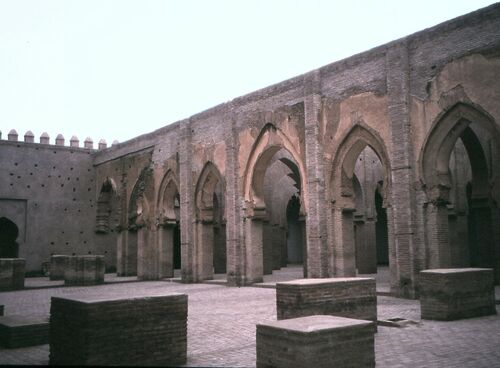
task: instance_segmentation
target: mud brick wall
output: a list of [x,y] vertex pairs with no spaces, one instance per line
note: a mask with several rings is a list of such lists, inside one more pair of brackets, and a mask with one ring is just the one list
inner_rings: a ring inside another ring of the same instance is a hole
[[374,339],[375,326],[369,321],[330,316],[309,316],[257,325],[257,367],[375,367]]
[[93,365],[133,365],[137,366],[158,365],[179,365],[185,363],[187,352],[187,295],[170,293],[165,295],[135,298],[118,298],[114,299],[92,298],[69,299],[52,297],[51,305],[50,348],[50,364]]
[[18,290],[24,288],[25,270],[25,260],[18,258],[5,258],[0,260],[0,291],[13,290]]
[[65,271],[68,265],[68,263],[70,256],[62,255],[53,255],[50,259],[50,280],[64,280],[64,277]]
[[105,271],[104,256],[72,256],[68,258],[67,267],[64,273],[65,285],[92,285],[104,283],[104,275]]
[[328,279],[305,279],[279,283],[276,284],[277,316],[278,320],[314,315],[331,315],[376,321],[377,317],[376,294],[375,280],[371,278],[330,278]]
[[461,269],[439,269],[425,270],[420,272],[420,281],[421,289],[420,293],[421,315],[421,319],[442,320],[452,320],[496,314],[495,303],[494,280],[493,269],[475,268],[463,268]]

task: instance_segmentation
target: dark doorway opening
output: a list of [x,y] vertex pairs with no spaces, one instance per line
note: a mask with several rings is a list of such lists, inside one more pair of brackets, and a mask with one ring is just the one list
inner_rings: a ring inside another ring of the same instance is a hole
[[378,190],[375,190],[375,206],[377,215],[376,228],[376,245],[377,265],[389,265],[388,244],[388,237],[387,214],[386,210],[383,206],[383,199]]
[[294,195],[289,201],[287,207],[287,251],[288,263],[293,264],[303,264],[303,259],[304,249],[303,224],[299,219],[301,203],[298,197]]
[[0,217],[0,258],[18,258],[19,245],[16,241],[19,234],[19,230],[16,224],[5,217]]
[[178,221],[174,227],[173,236],[173,259],[174,269],[181,269],[181,251],[180,230],[180,226]]

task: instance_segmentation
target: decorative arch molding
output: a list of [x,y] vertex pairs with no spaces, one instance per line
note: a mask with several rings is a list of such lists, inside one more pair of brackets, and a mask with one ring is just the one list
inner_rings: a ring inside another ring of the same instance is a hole
[[158,223],[161,227],[170,224],[175,224],[177,220],[177,214],[175,210],[176,204],[175,202],[177,197],[179,194],[179,182],[176,175],[173,171],[169,169],[162,180],[159,190],[157,198],[157,207],[158,215],[157,213]]
[[[213,217],[214,201],[213,196],[216,191],[216,187],[220,182],[222,194],[225,192],[225,183],[220,172],[214,163],[208,161],[205,165],[198,179],[195,191],[196,214],[197,220],[209,222],[213,221]],[[219,198],[220,202],[224,198]]]
[[342,140],[340,145],[334,157],[330,181],[330,188],[331,200],[335,207],[347,210],[351,210],[355,209],[353,179],[356,162],[359,156],[366,146],[370,147],[378,157],[384,169],[383,192],[384,207],[389,206],[391,179],[391,169],[389,157],[385,146],[381,137],[373,129],[362,123],[356,123]]
[[499,163],[491,162],[495,168],[489,173],[482,145],[471,127],[471,123],[476,123],[489,132],[496,143],[496,149],[499,150],[500,132],[493,118],[479,106],[458,102],[436,118],[425,140],[420,153],[419,166],[422,184],[430,202],[442,202],[446,203],[449,199],[449,194],[451,186],[451,179],[449,169],[449,161],[451,153],[455,146],[457,140],[461,137],[470,159],[474,188],[474,196],[487,196],[490,191],[490,184],[495,182],[495,176],[500,172]]
[[[290,140],[283,132],[272,124],[268,123],[264,127],[255,141],[250,154],[244,174],[243,196],[248,206],[247,211],[247,216],[252,217],[258,212],[265,212],[264,189],[264,179],[266,170],[275,154],[281,149],[285,149],[292,157],[298,167],[298,172],[300,175],[300,183],[302,202],[307,200],[304,194],[306,191],[306,170],[299,153]],[[290,163],[283,162],[288,165]]]

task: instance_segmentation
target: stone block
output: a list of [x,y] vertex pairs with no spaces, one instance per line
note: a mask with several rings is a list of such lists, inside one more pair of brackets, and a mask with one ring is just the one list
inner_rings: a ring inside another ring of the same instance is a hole
[[440,320],[447,321],[496,314],[495,302],[494,279],[494,274],[492,269],[480,268],[460,268],[456,269],[435,269],[425,270],[420,272],[420,293],[421,319]]
[[50,259],[50,280],[62,280],[66,279],[64,277],[65,271],[68,266],[68,264],[70,256],[66,255],[53,255]]
[[374,339],[375,327],[371,321],[324,315],[317,315],[284,320],[257,325],[256,345],[257,349],[257,367],[375,367]]
[[126,365],[139,366],[158,365],[177,366],[185,363],[187,354],[187,294],[167,293],[160,295],[130,298],[124,297],[108,298],[101,296],[93,297],[89,295],[72,299],[52,297],[50,323],[50,364],[67,365]]
[[4,316],[0,317],[0,342],[2,346],[9,348],[16,348],[23,347],[46,344],[49,342],[49,321],[48,317],[32,316],[23,316],[14,315],[10,316]]
[[65,285],[95,285],[104,283],[105,265],[104,260],[104,256],[86,255],[84,256],[70,256],[68,260],[67,267],[64,274]]
[[25,274],[25,259],[17,258],[2,258],[0,261],[0,291],[15,290],[19,290],[24,288]]
[[376,287],[374,278],[360,278],[354,277],[347,278],[303,279],[286,282],[276,283],[277,316],[278,320],[314,315],[331,315],[351,318],[368,320],[376,322],[377,318]]

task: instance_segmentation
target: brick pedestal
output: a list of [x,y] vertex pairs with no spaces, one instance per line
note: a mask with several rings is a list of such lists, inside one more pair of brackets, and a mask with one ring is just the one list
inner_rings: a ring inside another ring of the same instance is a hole
[[371,321],[359,320],[333,316],[317,315],[279,321],[257,325],[257,367],[375,367],[374,339],[375,327]]
[[460,269],[437,269],[425,270],[420,272],[420,293],[421,319],[442,320],[452,320],[496,314],[495,303],[494,280],[493,269],[475,268],[462,268]]
[[106,299],[102,297],[91,298],[90,296],[71,299],[52,297],[50,323],[50,364],[81,365],[133,365],[137,366],[156,365],[176,366],[186,362],[187,348],[187,295],[172,293],[157,296],[128,298],[122,297]]
[[375,280],[371,278],[331,278],[327,279],[303,279],[280,283],[276,283],[277,313],[278,320],[314,315],[330,315],[375,321],[377,320],[376,290]]
[[0,317],[0,341],[1,345],[10,348],[24,347],[38,345],[47,344],[49,340],[49,322],[47,317],[31,317],[14,315]]
[[102,284],[104,281],[105,266],[104,261],[104,256],[69,256],[67,263],[67,267],[64,274],[65,285],[89,285]]
[[0,261],[0,291],[15,290],[24,289],[25,271],[25,259],[15,258],[2,258]]
[[64,276],[66,268],[68,267],[68,263],[70,256],[66,255],[53,255],[50,259],[50,280],[65,280]]

